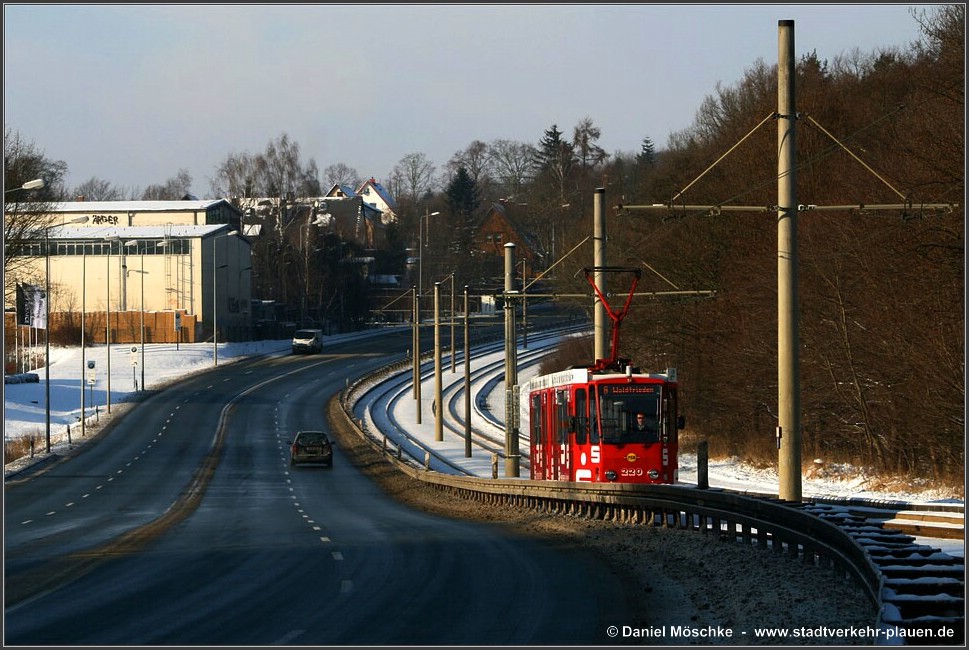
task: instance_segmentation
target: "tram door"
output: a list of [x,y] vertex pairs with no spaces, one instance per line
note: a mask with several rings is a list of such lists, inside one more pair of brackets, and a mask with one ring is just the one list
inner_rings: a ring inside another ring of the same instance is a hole
[[572,480],[571,472],[570,419],[568,411],[569,401],[568,390],[555,390],[554,394],[555,398],[553,408],[549,409],[553,416],[551,431],[555,439],[555,444],[551,445],[554,455],[552,462],[555,469],[553,480]]
[[594,469],[592,465],[593,455],[592,450],[588,398],[585,386],[576,388],[574,396],[574,425],[572,434],[574,438],[574,472],[573,481],[592,481],[594,477]]
[[531,462],[530,467],[530,475],[532,479],[544,479],[546,465],[543,451],[546,446],[543,437],[546,425],[542,418],[544,411],[542,407],[542,402],[545,398],[544,393],[536,392],[529,396],[529,433]]

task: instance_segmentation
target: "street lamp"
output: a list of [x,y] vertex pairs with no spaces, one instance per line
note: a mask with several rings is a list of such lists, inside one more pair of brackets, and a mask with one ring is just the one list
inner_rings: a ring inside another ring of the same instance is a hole
[[453,271],[441,281],[450,279],[450,338],[451,360],[450,365],[452,374],[455,372],[455,326],[454,317],[455,309],[454,280],[455,272]]
[[[141,269],[137,271],[127,271],[137,273],[141,275],[141,305],[140,326],[141,330],[140,334],[141,340],[141,391],[145,391],[145,324],[144,277],[147,273],[144,269],[144,250],[142,247],[140,258],[140,263]],[[139,242],[135,241],[129,241],[125,243],[125,247],[138,247]]]
[[214,366],[217,366],[218,360],[218,351],[217,347],[218,341],[217,314],[218,312],[217,291],[217,272],[218,268],[223,268],[216,265],[216,241],[221,238],[233,236],[237,235],[239,231],[233,230],[225,234],[213,237],[212,243],[213,293],[212,298],[213,320],[213,354]]
[[[50,303],[50,247],[49,230],[62,224],[52,224],[44,227],[45,245],[45,425],[45,447],[48,454],[51,450],[51,426],[50,403]],[[37,179],[24,184],[21,189],[34,189],[45,186],[43,179]],[[73,219],[65,223],[82,223],[88,221],[88,216]]]
[[109,244],[106,260],[106,347],[107,359],[106,366],[107,380],[106,407],[107,413],[111,413],[111,323],[110,288],[110,259],[115,241],[121,242],[121,237],[117,235],[112,235],[104,238]]
[[4,191],[5,195],[13,192],[22,190],[26,191],[43,188],[46,184],[44,178],[38,178],[26,182],[21,186]]
[[435,216],[441,213],[438,211],[428,213],[426,208],[425,215],[419,218],[418,247],[418,264],[419,268],[418,289],[417,318],[420,322],[420,297],[422,294],[422,278],[423,246],[423,234],[424,222],[428,220],[430,216]]

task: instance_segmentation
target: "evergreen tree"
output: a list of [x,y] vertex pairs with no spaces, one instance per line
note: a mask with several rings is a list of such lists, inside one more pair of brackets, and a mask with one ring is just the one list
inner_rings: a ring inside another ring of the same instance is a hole
[[[458,262],[466,262],[466,254],[470,247],[475,215],[481,203],[480,192],[476,183],[469,173],[466,167],[460,166],[445,191],[446,199],[450,215],[451,233],[449,250],[450,256]],[[464,267],[464,263],[457,263],[452,268],[459,266]]]
[[636,155],[636,162],[641,166],[646,167],[650,167],[654,165],[656,161],[655,156],[654,145],[651,139],[648,136],[643,139],[640,152]]
[[553,124],[545,133],[539,145],[535,161],[536,165],[539,170],[539,179],[544,178],[554,186],[558,201],[562,203],[568,202],[567,182],[571,179],[576,163],[576,157],[574,144],[562,138],[562,132]]

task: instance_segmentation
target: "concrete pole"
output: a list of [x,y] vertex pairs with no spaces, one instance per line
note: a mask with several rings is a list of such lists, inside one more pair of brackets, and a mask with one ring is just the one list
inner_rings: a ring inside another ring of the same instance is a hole
[[[606,266],[605,192],[605,188],[596,188],[594,196],[594,205],[593,216],[594,220],[593,239],[594,265],[597,269]],[[594,295],[594,360],[609,358],[610,324],[606,308],[597,295]],[[596,270],[594,274],[594,281],[603,295],[608,297],[605,272]]]
[[799,331],[797,221],[798,205],[796,191],[796,137],[794,20],[781,20],[778,24],[778,230],[778,388],[779,498],[789,501],[800,501],[802,497],[801,482],[801,448],[799,374]]
[[504,304],[505,320],[505,411],[506,432],[505,453],[505,478],[519,478],[520,467],[517,417],[517,401],[514,394],[517,387],[517,340],[515,317],[515,303],[509,294],[514,291],[515,255],[515,244],[511,242],[505,244],[505,257],[504,280],[505,300]]
[[440,282],[434,282],[434,364],[435,378],[434,405],[435,427],[435,441],[439,442],[443,441],[442,404],[442,370],[441,345],[440,300]]

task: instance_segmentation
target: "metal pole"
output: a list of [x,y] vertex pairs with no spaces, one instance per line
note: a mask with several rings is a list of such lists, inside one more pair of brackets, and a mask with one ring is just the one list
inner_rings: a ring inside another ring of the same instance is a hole
[[521,290],[522,294],[522,333],[523,342],[522,347],[527,350],[528,344],[527,304],[527,299],[525,295],[526,279],[526,264],[527,260],[523,259],[522,262],[522,286]]
[[85,334],[86,325],[85,321],[86,317],[86,244],[82,244],[82,302],[81,325],[81,343],[80,341],[81,353],[80,393],[81,421],[81,433],[83,438],[85,435],[86,424],[85,399],[85,392],[86,352],[86,332]]
[[420,298],[419,291],[415,291],[414,311],[415,321],[414,360],[414,394],[416,402],[416,424],[422,424],[421,385],[420,360],[420,322],[419,318],[420,310]]
[[519,478],[519,454],[516,402],[514,393],[517,388],[517,338],[515,328],[515,305],[511,295],[514,290],[515,256],[515,244],[510,242],[505,244],[505,265],[504,274],[505,300],[504,304],[505,316],[505,413],[506,430],[505,451],[505,478]]
[[213,285],[213,297],[212,301],[213,319],[213,352],[214,366],[217,366],[218,360],[217,335],[217,314],[218,310],[217,299],[217,275],[216,252],[216,241],[218,237],[213,237],[212,244],[212,263]]
[[469,319],[469,286],[465,284],[464,289],[464,393],[465,447],[465,457],[472,457],[471,440],[471,408],[470,385],[470,352]]
[[412,391],[414,400],[418,399],[417,385],[418,379],[418,368],[417,364],[418,348],[418,335],[416,315],[416,287],[412,287],[412,303],[411,307],[412,329]]
[[794,20],[781,20],[778,24],[778,209],[778,380],[779,492],[779,498],[789,501],[801,501],[801,447],[798,340],[798,272],[796,166],[796,133]]
[[[605,195],[605,188],[596,188],[594,196],[594,208],[593,215],[594,219],[593,238],[594,266],[599,269],[606,265]],[[609,334],[610,324],[605,306],[595,294],[594,299],[594,360],[609,358]],[[605,272],[597,270],[594,273],[594,282],[604,296],[608,295]]]
[[50,377],[50,347],[49,342],[51,325],[50,320],[50,261],[49,238],[49,226],[44,228],[45,236],[45,255],[46,263],[45,286],[45,396],[46,453],[51,453],[51,432]]
[[142,251],[141,258],[141,390],[145,391],[145,305],[144,282],[145,273],[144,266],[144,254]]
[[107,285],[106,290],[107,294],[106,298],[107,308],[106,343],[107,353],[107,361],[106,365],[107,381],[107,392],[106,403],[107,413],[111,413],[111,357],[110,353],[111,331],[110,284],[110,265],[111,249],[113,242],[109,240],[109,249],[107,257],[106,266]]
[[455,344],[455,321],[454,317],[455,311],[455,306],[454,302],[455,298],[454,289],[454,273],[452,270],[451,277],[451,284],[450,291],[451,295],[450,316],[450,335],[451,365],[450,367],[452,374],[455,373],[455,357],[456,353]]
[[435,380],[434,414],[435,416],[435,441],[439,442],[443,441],[442,404],[442,378],[441,355],[440,300],[440,282],[435,282],[434,287],[434,358]]

